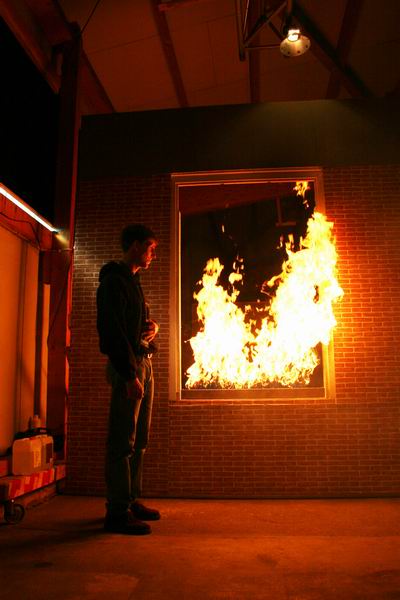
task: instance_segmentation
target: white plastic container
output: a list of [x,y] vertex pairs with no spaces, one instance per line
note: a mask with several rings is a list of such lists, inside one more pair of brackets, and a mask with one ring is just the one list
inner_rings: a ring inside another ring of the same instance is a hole
[[42,470],[45,470],[51,468],[53,464],[54,445],[52,436],[47,435],[45,434],[37,436],[41,438],[42,450]]
[[45,470],[51,467],[53,462],[53,440],[51,436],[45,435],[40,435],[31,437],[15,440],[13,444],[12,463],[12,471],[14,475],[27,475],[38,471]]

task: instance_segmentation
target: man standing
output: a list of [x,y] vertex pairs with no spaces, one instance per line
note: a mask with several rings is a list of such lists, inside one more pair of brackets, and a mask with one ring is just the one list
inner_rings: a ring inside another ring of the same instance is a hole
[[156,349],[153,341],[158,331],[158,325],[149,316],[139,278],[139,269],[147,269],[156,256],[155,251],[157,244],[156,238],[152,230],[138,223],[124,227],[121,236],[123,256],[120,262],[109,262],[102,267],[99,276],[100,284],[97,291],[97,326],[100,342],[100,351],[108,356],[107,379],[112,388],[106,455],[106,468],[107,508],[104,527],[109,532],[138,535],[151,533],[151,527],[144,521],[157,520],[161,517],[157,510],[148,508],[138,501],[141,494],[144,453],[148,443],[153,397],[153,378],[151,356]]

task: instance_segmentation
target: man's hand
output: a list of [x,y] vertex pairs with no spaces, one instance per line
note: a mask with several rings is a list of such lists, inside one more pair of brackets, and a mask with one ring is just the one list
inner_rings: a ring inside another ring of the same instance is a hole
[[144,331],[142,335],[143,339],[150,343],[151,342],[153,341],[159,330],[159,326],[154,320],[150,319],[146,321],[146,326]]
[[128,399],[140,399],[143,397],[143,393],[144,391],[143,386],[138,378],[137,377],[133,380],[127,381],[126,383],[127,393]]

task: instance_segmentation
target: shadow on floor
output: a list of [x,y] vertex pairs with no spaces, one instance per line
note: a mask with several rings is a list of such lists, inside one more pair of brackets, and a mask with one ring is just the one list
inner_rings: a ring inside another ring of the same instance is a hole
[[104,533],[102,526],[104,499],[91,497],[57,496],[47,503],[29,510],[21,524],[0,527],[1,599],[56,599],[190,600],[400,600],[400,501],[395,499],[349,500],[185,500],[163,499],[145,501],[162,512],[162,520],[152,524],[153,535],[133,537]]

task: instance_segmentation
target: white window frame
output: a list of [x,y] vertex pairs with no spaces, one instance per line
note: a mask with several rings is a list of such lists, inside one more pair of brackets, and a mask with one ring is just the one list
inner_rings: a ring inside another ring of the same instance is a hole
[[179,401],[185,400],[208,403],[216,400],[241,402],[250,401],[260,401],[270,403],[299,403],[336,402],[336,396],[334,366],[334,352],[332,336],[329,345],[322,345],[324,393],[316,398],[312,388],[301,388],[307,392],[300,392],[298,388],[269,388],[262,390],[239,391],[219,390],[212,392],[208,390],[204,393],[200,390],[182,394],[181,383],[181,267],[180,263],[181,243],[181,214],[179,208],[179,195],[182,188],[188,186],[231,184],[272,183],[303,180],[312,181],[314,186],[316,210],[325,214],[325,201],[322,170],[320,167],[288,168],[214,171],[181,173],[172,173],[171,247],[170,280],[170,305],[169,390],[170,398]]

